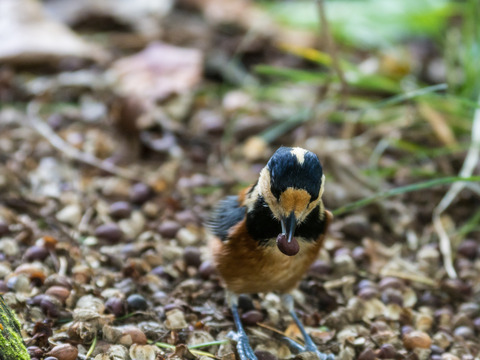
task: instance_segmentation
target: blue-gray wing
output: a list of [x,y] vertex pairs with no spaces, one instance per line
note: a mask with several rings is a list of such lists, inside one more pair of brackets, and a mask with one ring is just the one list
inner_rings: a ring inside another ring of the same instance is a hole
[[223,242],[227,239],[230,229],[242,220],[245,216],[246,209],[244,206],[240,206],[237,196],[228,196],[220,201],[219,203],[213,211],[207,223],[207,225],[214,235],[218,236]]

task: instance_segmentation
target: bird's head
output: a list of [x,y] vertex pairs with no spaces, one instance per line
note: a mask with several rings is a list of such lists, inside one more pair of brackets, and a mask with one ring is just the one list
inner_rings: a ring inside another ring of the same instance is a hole
[[324,187],[324,177],[322,167],[318,158],[314,153],[298,147],[281,147],[276,151],[260,174],[258,185],[258,192],[262,195],[275,218],[281,222],[282,229],[282,233],[287,236],[289,243],[294,236],[296,226],[304,221],[309,214],[320,202]]

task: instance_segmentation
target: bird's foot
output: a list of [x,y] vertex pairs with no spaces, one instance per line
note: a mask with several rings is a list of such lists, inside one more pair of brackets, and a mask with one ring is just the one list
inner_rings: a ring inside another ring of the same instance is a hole
[[245,333],[237,332],[233,332],[233,331],[228,334],[228,337],[237,342],[236,348],[237,348],[238,355],[240,358],[240,360],[257,360],[257,358],[254,352],[249,343],[247,335]]
[[310,352],[316,354],[319,360],[335,360],[335,358],[333,354],[326,354],[319,351],[311,339],[312,338],[308,338],[309,341],[306,341],[306,345],[304,346],[301,345],[295,341],[289,338],[285,337],[284,339],[289,343],[290,348],[300,353],[305,352]]

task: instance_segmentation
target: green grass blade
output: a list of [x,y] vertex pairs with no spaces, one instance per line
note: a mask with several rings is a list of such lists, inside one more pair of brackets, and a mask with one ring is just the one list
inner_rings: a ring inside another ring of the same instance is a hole
[[377,193],[371,196],[348,204],[335,209],[332,213],[336,216],[359,209],[379,200],[406,193],[434,187],[447,184],[464,181],[465,182],[480,182],[480,176],[466,177],[468,178],[456,177],[446,177],[413,184],[408,185]]

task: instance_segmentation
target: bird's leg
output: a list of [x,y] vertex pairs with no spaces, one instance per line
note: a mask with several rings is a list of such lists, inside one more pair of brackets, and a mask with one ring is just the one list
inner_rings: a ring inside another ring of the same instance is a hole
[[305,345],[304,347],[293,341],[289,339],[290,344],[298,350],[301,351],[313,352],[317,355],[320,360],[333,360],[335,359],[333,354],[327,354],[320,352],[315,344],[311,338],[307,333],[304,327],[294,311],[294,302],[293,297],[289,294],[285,294],[283,298],[284,303],[295,323],[301,332],[304,339]]
[[227,296],[229,305],[230,305],[234,320],[237,332],[232,335],[233,340],[237,341],[237,351],[239,356],[241,360],[257,360],[257,358],[254,353],[254,352],[249,344],[248,337],[242,325],[238,311],[238,298],[235,294],[229,293]]

